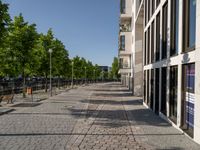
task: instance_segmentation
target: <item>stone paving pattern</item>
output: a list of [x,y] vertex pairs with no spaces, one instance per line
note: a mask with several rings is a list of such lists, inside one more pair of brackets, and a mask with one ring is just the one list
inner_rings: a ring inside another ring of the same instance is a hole
[[33,107],[11,107],[17,110],[0,116],[0,150],[72,150],[142,150],[155,149],[160,150],[164,149],[173,150],[181,150],[183,149],[196,150],[200,149],[199,145],[195,143],[186,136],[166,122],[144,107],[140,98],[131,96],[127,89],[118,83],[109,83],[105,84],[97,84],[66,91],[58,95],[37,103],[40,105]]

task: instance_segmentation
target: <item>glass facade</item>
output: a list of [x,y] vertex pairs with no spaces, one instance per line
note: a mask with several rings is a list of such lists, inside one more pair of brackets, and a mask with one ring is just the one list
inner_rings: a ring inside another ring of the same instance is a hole
[[156,17],[156,61],[160,60],[160,13],[158,13],[158,15]]
[[163,27],[162,32],[162,59],[168,58],[167,57],[167,35],[168,27],[167,29],[168,19],[168,4],[167,1],[163,7],[163,17],[162,21],[163,19],[162,24],[162,29]]
[[175,123],[177,122],[177,94],[178,78],[178,66],[173,66],[171,67],[170,68],[170,90],[169,99],[170,97],[169,101],[170,115],[171,120]]
[[184,13],[183,22],[184,27],[183,30],[184,36],[183,40],[184,42],[183,41],[184,50],[182,51],[187,52],[193,50],[194,50],[195,46],[196,38],[196,0],[184,0],[184,2],[183,0],[184,4],[183,13]]
[[178,33],[179,25],[179,0],[172,0],[171,3],[171,30],[170,35],[171,33],[170,48],[170,56],[174,56],[174,55],[178,54],[178,35],[179,31]]
[[155,70],[155,110],[156,114],[159,114],[159,97],[160,91],[159,93],[160,85],[159,87],[160,79],[160,70],[161,69],[157,68]]
[[120,36],[120,50],[125,50],[125,35],[121,35],[123,36]]
[[121,14],[125,14],[126,12],[126,0],[121,0],[121,3],[120,8]]
[[154,22],[153,20],[151,27],[151,63],[154,63]]
[[161,111],[165,116],[166,114],[166,104],[167,90],[167,69],[168,68],[165,67],[161,68],[161,88],[162,86],[161,91]]
[[182,93],[183,91],[182,108],[182,126],[181,128],[187,132],[192,138],[193,136],[194,121],[195,101],[195,68],[195,64],[186,64],[188,65],[183,65],[183,86]]

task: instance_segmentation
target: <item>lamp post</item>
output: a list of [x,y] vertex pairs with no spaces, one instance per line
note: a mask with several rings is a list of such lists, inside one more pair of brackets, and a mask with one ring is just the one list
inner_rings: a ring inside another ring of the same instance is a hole
[[103,83],[104,73],[103,68],[102,70],[102,81]]
[[94,68],[94,84],[96,80],[96,70]]
[[52,59],[51,61],[52,53],[53,52],[52,49],[49,49],[50,57],[50,96],[52,96],[52,78],[51,80],[52,76],[51,78],[52,74]]
[[74,70],[74,62],[72,60],[72,77],[71,88],[73,88],[73,82]]
[[86,83],[86,71],[87,67],[85,65],[85,85]]

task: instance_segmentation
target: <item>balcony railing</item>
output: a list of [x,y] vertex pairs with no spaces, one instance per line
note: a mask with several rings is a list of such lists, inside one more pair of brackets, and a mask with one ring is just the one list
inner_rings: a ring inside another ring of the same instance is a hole
[[132,67],[127,63],[123,63],[125,64],[120,64],[120,69],[130,69]]
[[120,25],[120,32],[131,32],[131,25],[129,24],[124,24]]

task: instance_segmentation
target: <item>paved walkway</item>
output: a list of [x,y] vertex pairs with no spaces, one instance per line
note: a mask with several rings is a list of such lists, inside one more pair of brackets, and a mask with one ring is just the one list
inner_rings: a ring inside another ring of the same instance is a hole
[[126,88],[122,88],[118,83],[108,83],[106,84],[101,84],[84,87],[68,91],[41,102],[34,103],[31,105],[24,105],[13,107],[16,111],[0,116],[0,150],[14,150],[18,149],[23,150],[74,150],[78,149],[85,150],[101,149],[101,150],[124,149],[137,150],[153,149],[162,150],[160,149],[177,150],[187,149],[191,150],[200,149],[200,146],[195,143],[187,137],[154,114],[142,105],[142,101],[138,98],[130,96],[130,94]]

